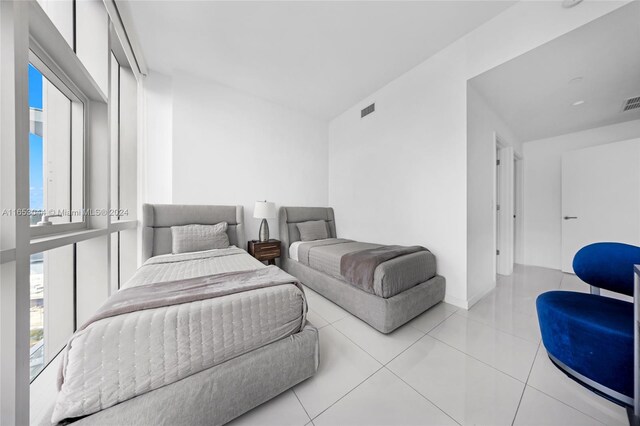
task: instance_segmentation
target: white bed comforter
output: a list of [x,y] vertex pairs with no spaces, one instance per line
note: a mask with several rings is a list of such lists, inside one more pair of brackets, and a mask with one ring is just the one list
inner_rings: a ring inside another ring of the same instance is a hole
[[[64,381],[58,395],[51,422],[56,423],[64,419],[88,415],[136,396],[169,384],[292,334],[301,327],[305,317],[303,293],[294,285],[280,285],[206,300],[130,313],[97,321],[72,337],[67,347],[63,361]],[[190,254],[158,256],[146,262],[127,285],[138,285],[208,275],[216,273],[255,269],[263,265],[242,250],[234,248]]]

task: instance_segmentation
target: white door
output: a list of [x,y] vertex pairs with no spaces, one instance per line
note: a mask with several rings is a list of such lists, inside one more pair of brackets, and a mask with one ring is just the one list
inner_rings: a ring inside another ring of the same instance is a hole
[[562,157],[562,271],[573,273],[572,263],[574,256],[579,249],[593,242],[612,241],[640,245],[640,139],[613,143],[565,153]]
[[495,205],[496,211],[496,219],[495,223],[496,237],[496,273],[499,274],[501,270],[500,253],[502,239],[501,232],[501,213],[502,215],[501,206],[501,188],[501,178],[502,180],[500,162],[501,158],[500,153],[501,151],[499,147],[496,147],[496,190],[495,188],[496,196],[496,201]]
[[514,233],[514,223],[513,219],[514,211],[514,151],[512,146],[505,146],[498,149],[497,154],[499,161],[497,168],[496,192],[497,208],[496,212],[497,268],[497,274],[506,276],[511,275],[513,271],[514,255],[513,237]]

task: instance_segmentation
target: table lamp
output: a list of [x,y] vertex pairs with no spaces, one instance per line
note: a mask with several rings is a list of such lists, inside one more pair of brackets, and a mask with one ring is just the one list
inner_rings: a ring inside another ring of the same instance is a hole
[[275,218],[276,211],[275,207],[275,203],[265,201],[256,201],[254,209],[254,218],[262,219],[259,232],[259,241],[264,242],[269,240],[269,228],[268,224],[267,219],[271,219]]

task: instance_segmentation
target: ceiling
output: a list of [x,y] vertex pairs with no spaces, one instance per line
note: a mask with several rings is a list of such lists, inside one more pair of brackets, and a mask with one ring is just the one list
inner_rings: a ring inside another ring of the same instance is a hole
[[[477,89],[520,140],[524,142],[569,133],[640,118],[640,109],[622,112],[623,104],[626,99],[640,95],[640,2],[636,1],[470,80],[470,84]],[[584,100],[582,105],[575,106],[571,104]]]
[[405,72],[512,5],[514,1],[383,1],[340,2],[316,1],[284,2],[280,1],[234,2],[200,1],[119,1],[117,5],[129,15],[148,68],[169,75],[179,71],[214,80],[226,85],[323,119],[331,119]]

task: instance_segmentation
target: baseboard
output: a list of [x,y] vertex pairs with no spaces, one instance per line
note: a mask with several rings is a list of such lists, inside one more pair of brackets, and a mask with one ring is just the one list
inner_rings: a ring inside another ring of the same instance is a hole
[[483,298],[490,292],[495,289],[495,283],[492,287],[486,290],[467,300],[455,297],[448,294],[445,295],[444,302],[448,303],[457,307],[467,310],[469,309]]
[[468,308],[466,309],[469,309],[483,298],[492,291],[496,288],[496,286],[494,282],[493,286],[478,294],[468,300]]
[[467,300],[466,300],[452,296],[448,294],[445,294],[444,302],[455,306],[463,309],[467,310],[469,305],[468,304]]

